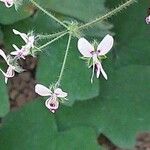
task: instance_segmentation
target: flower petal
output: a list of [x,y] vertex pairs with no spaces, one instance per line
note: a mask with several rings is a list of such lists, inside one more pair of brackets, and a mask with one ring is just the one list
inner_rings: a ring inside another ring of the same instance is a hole
[[26,44],[28,44],[30,48],[34,48],[34,44],[35,38],[34,36],[29,36],[28,39],[28,43]]
[[26,47],[28,46],[23,46],[21,50],[24,56],[30,55],[29,54],[30,52],[30,48]]
[[113,45],[114,41],[113,37],[108,34],[108,35],[105,36],[98,46],[97,51],[99,51],[101,52],[97,55],[104,55],[108,53],[111,49]]
[[56,98],[57,97],[51,97],[45,101],[45,105],[51,112],[55,113],[55,112],[58,108],[59,107],[59,103]]
[[9,77],[10,78],[14,76],[15,75],[15,71],[9,66],[6,73],[5,80],[6,85]]
[[150,24],[150,14],[148,17],[147,16],[145,20],[147,24]]
[[20,49],[14,44],[12,45],[13,47],[16,51],[20,51]]
[[18,56],[18,51],[14,51],[9,54],[16,56],[17,54]]
[[9,8],[13,6],[14,2],[10,0],[9,2],[7,1],[4,2],[6,7]]
[[13,30],[14,34],[18,35],[22,36],[21,37],[25,42],[26,44],[28,41],[28,36],[24,33],[22,33],[14,29]]
[[7,85],[8,78],[10,78],[14,76],[15,74],[15,72],[12,67],[9,66],[6,73],[2,70],[0,68],[0,70],[3,74],[5,77],[5,82]]
[[7,57],[3,51],[3,50],[0,49],[0,56],[3,57],[7,64],[9,65],[9,63]]
[[40,95],[43,96],[51,96],[52,92],[51,90],[44,86],[40,84],[36,84],[35,88],[35,92]]
[[86,57],[92,57],[92,56],[91,52],[94,51],[94,47],[84,38],[80,38],[78,41],[78,49],[83,56]]
[[10,1],[6,0],[0,0],[2,2],[4,2],[6,7],[9,8],[13,6],[14,2],[13,0],[8,0]]
[[55,93],[57,97],[64,98],[68,95],[67,93],[62,91],[62,89],[58,88],[54,90],[54,94]]
[[101,69],[101,63],[100,62],[96,64],[96,77],[99,78]]
[[107,75],[104,70],[101,63],[100,64],[100,70],[102,74],[106,80],[108,79]]

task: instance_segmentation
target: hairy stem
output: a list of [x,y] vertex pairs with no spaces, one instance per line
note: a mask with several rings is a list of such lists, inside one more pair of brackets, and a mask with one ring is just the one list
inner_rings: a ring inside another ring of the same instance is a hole
[[67,58],[70,45],[72,35],[70,33],[69,36],[67,46],[65,53],[64,59],[63,62],[59,76],[58,80],[56,84],[56,87],[59,86],[64,72],[66,62]]
[[68,33],[69,32],[66,32],[62,34],[50,41],[43,45],[38,48],[38,49],[42,49],[46,47],[50,44],[56,41]]
[[58,32],[56,33],[44,35],[40,34],[36,37],[41,40],[42,39],[47,39],[54,38],[68,31],[66,30],[64,31]]
[[120,5],[116,8],[109,12],[103,16],[99,17],[92,21],[78,27],[80,28],[77,29],[84,29],[98,22],[100,22],[104,20],[109,18],[122,10],[129,6],[135,2],[137,1],[135,0],[129,0],[124,3]]
[[68,26],[66,25],[61,21],[54,16],[46,10],[43,8],[37,3],[33,0],[30,0],[31,2],[32,3],[38,8],[51,18],[57,22],[61,25],[66,28],[68,28]]

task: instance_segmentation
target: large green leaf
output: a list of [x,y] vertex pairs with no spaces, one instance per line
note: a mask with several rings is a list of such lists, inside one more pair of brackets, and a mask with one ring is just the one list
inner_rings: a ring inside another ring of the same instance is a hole
[[68,148],[72,150],[84,150],[82,149],[89,150],[100,150],[100,147],[99,147],[97,142],[95,133],[93,129],[89,127],[75,127],[77,128],[73,128],[69,130],[62,132],[61,131],[58,137],[57,136],[56,145],[56,150],[66,150]]
[[[149,36],[150,32],[150,26],[146,24],[145,19],[147,15],[147,10],[149,6],[149,1],[144,0],[142,1],[139,0],[139,2],[134,4],[135,5],[131,6],[126,10],[114,17],[110,20],[114,25],[114,31],[116,35],[115,40],[116,38],[117,43],[116,44],[115,54],[116,56],[117,62],[120,66],[125,65],[136,64],[145,65],[149,65],[150,63],[150,59],[149,61],[150,55],[150,51],[149,53],[150,47],[150,40]],[[118,0],[114,1],[110,0],[107,0],[108,6],[111,7],[115,6],[123,0]]]
[[[95,83],[93,84],[90,83],[91,74],[92,70],[88,68],[83,60],[79,58],[81,56],[76,46],[77,40],[72,39],[71,44],[69,51],[69,55],[68,58],[63,77],[62,81],[61,86],[63,90],[68,92],[69,93],[68,100],[69,98],[68,103],[71,104],[76,100],[85,100],[99,95],[99,89],[98,80],[95,80]],[[41,83],[47,85],[51,84],[57,81],[60,71],[62,64],[67,42],[66,38],[60,40],[54,44],[49,46],[47,49],[49,51],[49,55],[44,55],[46,54],[41,55],[40,58],[37,70],[37,80]]]
[[150,130],[150,108],[149,110],[150,102],[149,98],[150,96],[149,88],[150,89],[150,66],[132,66],[125,67],[118,70],[113,71],[109,74],[109,78],[108,82],[104,81],[100,83],[101,87],[101,91],[100,96],[95,99],[88,101],[77,103],[71,108],[62,108],[58,113],[56,117],[59,129],[62,130],[73,127],[84,125],[95,127],[99,133],[103,133],[107,136],[118,146],[126,148],[130,148],[134,145],[136,133],[140,132]]
[[73,128],[63,132],[59,132],[57,131],[57,127],[55,123],[54,114],[53,114],[46,109],[42,101],[36,100],[38,101],[32,102],[33,103],[27,105],[23,108],[18,111],[14,112],[10,114],[5,118],[4,123],[0,130],[0,149],[3,150],[21,150],[19,149],[26,150],[30,149],[35,150],[42,150],[40,149],[49,150],[65,150],[69,148],[69,149],[74,150],[84,150],[82,149],[91,150],[99,150],[99,147],[96,141],[96,135],[93,129],[89,127],[81,127]]
[[1,94],[0,103],[0,117],[3,117],[8,113],[9,109],[9,100],[7,90],[6,85],[4,81],[4,78],[1,72],[0,74],[0,79],[1,77],[0,84],[0,96]]
[[13,23],[18,21],[21,20],[22,20],[30,16],[34,13],[34,9],[31,7],[30,6],[30,5],[25,4],[25,5],[18,7],[20,8],[16,11],[14,7],[14,6],[11,8],[7,8],[1,1],[0,3],[0,15],[1,13],[0,19],[0,23],[2,24],[6,24],[4,25],[9,24],[13,24]]

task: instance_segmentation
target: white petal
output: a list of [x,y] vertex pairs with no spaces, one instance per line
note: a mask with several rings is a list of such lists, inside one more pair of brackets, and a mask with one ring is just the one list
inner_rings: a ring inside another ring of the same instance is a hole
[[21,37],[25,42],[26,44],[28,41],[28,36],[24,33],[22,33],[14,29],[13,30],[14,34],[18,35],[22,36]]
[[0,49],[0,56],[2,56],[6,62],[8,64],[9,64],[8,61],[7,57],[3,51],[3,50]]
[[5,6],[9,8],[13,6],[14,3],[12,2],[7,2],[6,0],[5,5]]
[[3,74],[5,77],[5,83],[7,83],[8,78],[10,78],[14,76],[15,74],[14,70],[9,66],[6,73],[0,69],[0,70]]
[[106,35],[98,46],[97,51],[100,51],[99,55],[104,55],[108,53],[111,49],[113,45],[114,41],[113,37],[108,34],[109,35]]
[[97,68],[96,73],[96,77],[99,78],[101,69],[101,63],[100,62],[96,64],[96,70]]
[[23,46],[21,50],[24,56],[25,56],[29,55],[30,51],[30,49],[28,47],[24,46]]
[[7,70],[7,75],[12,77],[16,74],[15,73],[12,67],[10,65]]
[[16,51],[20,51],[20,49],[14,44],[12,45]]
[[[6,73],[2,70],[0,68],[0,70],[3,74],[5,77],[9,78],[14,76],[14,72],[12,70],[12,73],[8,72],[10,73],[6,72]],[[8,71],[8,70],[7,69],[7,71]]]
[[93,60],[93,66],[91,79],[91,83],[93,83],[94,74],[95,68],[95,64]]
[[5,84],[7,84],[8,80],[7,76],[6,78],[5,76]]
[[34,46],[33,43],[34,45],[35,37],[33,36],[29,36],[28,41],[29,39],[29,43],[33,49]]
[[14,56],[18,55],[18,51],[14,51],[9,54],[14,55],[16,55]]
[[78,41],[78,49],[83,56],[86,57],[92,57],[92,56],[91,52],[94,51],[94,47],[84,38],[80,38]]
[[43,96],[51,96],[52,92],[51,90],[44,86],[40,84],[37,84],[35,87],[35,92],[40,95]]
[[62,91],[62,89],[58,88],[54,90],[54,94],[55,93],[57,97],[64,98],[68,95],[67,93]]
[[56,98],[57,97],[51,97],[45,101],[45,105],[51,112],[55,113],[55,112],[58,108],[59,107],[59,103]]
[[107,75],[104,70],[102,66],[102,63],[101,65],[100,63],[101,67],[100,69],[102,74],[106,80],[108,79]]

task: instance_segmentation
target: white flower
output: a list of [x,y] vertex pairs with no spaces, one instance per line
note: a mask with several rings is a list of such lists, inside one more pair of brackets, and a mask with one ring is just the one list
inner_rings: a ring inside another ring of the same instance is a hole
[[34,48],[35,37],[31,34],[28,34],[22,33],[14,29],[13,30],[14,34],[19,35],[20,35],[23,40],[24,40],[25,44],[24,47],[23,45],[21,49],[19,49],[14,43],[13,46],[16,51],[11,52],[10,54],[16,56],[19,60],[20,58],[25,59],[25,55],[26,56],[30,54],[30,50],[33,48]]
[[5,73],[4,71],[0,69],[1,73],[2,72],[5,77],[5,83],[7,83],[8,79],[9,78],[13,77],[15,74],[15,67],[10,64],[9,61],[9,60],[3,51],[0,49],[0,56],[3,57],[6,62],[8,66],[7,72]]
[[13,6],[14,4],[16,11],[21,4],[22,6],[22,1],[24,0],[0,0],[0,1],[4,3],[7,8],[9,8]]
[[150,14],[148,17],[147,16],[145,20],[147,24],[150,24]]
[[0,0],[2,2],[4,2],[5,6],[8,8],[12,7],[14,4],[14,0]]
[[101,72],[102,74],[107,81],[107,75],[104,70],[101,63],[101,59],[100,58],[104,56],[110,51],[113,45],[114,41],[113,37],[109,35],[106,35],[102,41],[100,43],[97,48],[97,50],[95,50],[93,45],[92,45],[84,38],[80,38],[78,41],[78,48],[80,52],[83,56],[83,57],[91,59],[92,57],[93,74],[92,72],[91,82],[93,82],[93,78],[95,69],[96,69],[96,75],[98,79],[100,75]]
[[24,46],[23,45],[21,49],[19,49],[14,43],[13,46],[16,51],[11,52],[10,54],[16,56],[19,60],[20,58],[25,59],[25,56],[29,55],[30,51],[29,49]]
[[51,90],[44,86],[40,84],[37,84],[35,87],[35,92],[40,95],[43,96],[49,96],[49,98],[45,101],[45,105],[52,113],[56,113],[54,112],[58,109],[59,105],[59,101],[58,98],[66,98],[68,94],[67,93],[62,91],[62,89],[58,88],[54,89],[54,92],[51,91]]

